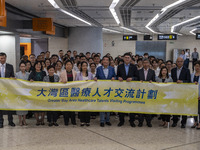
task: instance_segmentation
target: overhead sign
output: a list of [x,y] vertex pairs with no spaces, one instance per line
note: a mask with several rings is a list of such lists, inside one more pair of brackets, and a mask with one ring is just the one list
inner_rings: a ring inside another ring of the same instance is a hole
[[46,34],[53,35],[55,35],[55,28],[57,27],[53,26],[53,30],[51,31],[46,31]]
[[5,12],[6,14],[5,9],[5,0],[0,0],[0,16],[5,16],[6,15]]
[[159,34],[158,36],[158,40],[177,40],[177,35],[175,34]]
[[34,18],[32,19],[33,31],[53,31],[53,22],[52,18]]
[[0,16],[0,26],[6,27],[7,25],[7,20],[6,9],[5,11],[5,16]]
[[153,36],[151,35],[144,35],[144,40],[153,40]]
[[123,40],[137,40],[137,35],[123,35]]
[[199,41],[200,37],[200,33],[196,33],[196,39],[198,39]]

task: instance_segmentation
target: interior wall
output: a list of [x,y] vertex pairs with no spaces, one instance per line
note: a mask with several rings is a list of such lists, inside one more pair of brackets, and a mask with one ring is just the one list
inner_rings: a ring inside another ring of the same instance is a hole
[[68,38],[51,37],[48,39],[48,50],[50,51],[51,55],[54,54],[58,54],[59,50],[61,50],[61,49],[66,53],[68,49]]
[[3,52],[7,54],[7,63],[12,64],[14,68],[15,71],[18,70],[18,67],[15,65],[19,63],[20,59],[19,57],[18,59],[18,53],[20,52],[19,47],[20,49],[19,42],[20,44],[19,40],[19,36],[17,35],[0,35],[0,52]]
[[89,52],[93,53],[91,52],[99,53],[103,54],[103,45],[102,32],[102,28],[92,27],[78,27],[74,28],[70,28],[69,31],[69,38],[68,45],[69,43],[69,48],[71,51],[76,50],[77,50],[78,53],[82,52],[84,53]]
[[32,53],[36,55],[36,56],[40,55],[41,52],[46,52],[48,49],[48,39],[46,38],[42,39],[31,39],[31,47]]
[[[136,45],[136,41],[123,41],[123,35],[119,34],[105,34],[104,32],[103,37],[103,55],[107,54],[105,53],[110,53],[113,57],[117,57],[118,55],[122,55],[126,52],[133,52],[131,53],[135,54]],[[191,36],[178,36],[178,40],[166,41],[166,60],[171,59],[172,59],[172,49],[184,49],[189,48],[193,53],[193,49],[196,47],[198,52],[200,53],[200,41],[198,40],[196,40],[195,36]],[[138,37],[138,41],[143,41],[143,35],[139,35]],[[157,35],[156,35],[153,37],[153,41],[158,41],[157,39]],[[114,41],[114,46],[112,46],[112,42]]]

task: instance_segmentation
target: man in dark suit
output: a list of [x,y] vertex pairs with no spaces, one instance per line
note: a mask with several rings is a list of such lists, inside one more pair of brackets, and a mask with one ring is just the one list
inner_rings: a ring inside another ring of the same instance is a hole
[[[7,78],[14,77],[14,73],[13,66],[7,63],[6,64],[6,59],[7,57],[5,53],[0,53],[0,77],[3,78]],[[13,122],[13,118],[12,113],[14,112],[10,111],[6,111],[6,112],[8,115],[8,117],[9,125],[14,127],[16,125]],[[4,121],[3,116],[3,112],[4,111],[0,110],[0,128],[3,128],[3,123]]]
[[[183,66],[184,62],[183,58],[179,57],[176,61],[177,67],[172,69],[171,72],[171,76],[173,80],[173,82],[177,82],[178,84],[183,83],[190,83],[191,81],[191,79],[190,70],[188,69]],[[172,127],[176,127],[179,119],[179,116],[178,115],[174,115],[173,118],[173,122]],[[181,127],[181,128],[185,128],[185,127],[187,120],[187,116],[182,116]]]
[[[151,82],[155,82],[155,75],[156,77],[154,70],[150,69],[149,66],[150,68],[150,63],[148,58],[144,58],[143,63],[143,68],[138,71],[139,73],[139,81],[143,82],[144,81],[149,81],[151,84]],[[147,125],[148,127],[152,127],[151,121],[152,119],[152,115],[146,114],[139,114],[139,122],[138,126],[141,127],[143,126],[144,118],[146,119]]]
[[[131,63],[131,58],[132,60],[130,53],[125,53],[124,56],[124,64],[119,65],[117,69],[117,78],[121,83],[124,79],[125,80],[128,82],[135,80],[138,80],[138,71],[136,66],[132,64]],[[118,125],[119,127],[123,125],[125,121],[124,118],[125,114],[123,113],[119,113],[119,117],[120,121]],[[131,126],[134,127],[135,127],[135,122],[134,124],[135,118],[135,114],[131,113],[130,114],[130,119],[129,121]]]
[[[102,59],[102,66],[99,66],[97,69],[96,73],[96,77],[94,79],[95,81],[100,80],[115,80],[116,74],[115,76],[115,71],[113,67],[109,66],[110,62],[110,58],[108,56],[104,56]],[[110,119],[110,112],[100,112],[100,126],[103,127],[104,127],[104,123],[106,123],[106,125],[111,126]],[[106,122],[105,119],[105,113],[106,115]]]

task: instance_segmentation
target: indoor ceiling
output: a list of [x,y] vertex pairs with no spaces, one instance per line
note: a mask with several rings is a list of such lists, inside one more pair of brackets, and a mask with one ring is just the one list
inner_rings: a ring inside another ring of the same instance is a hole
[[[74,18],[61,11],[61,9],[70,13],[92,24],[91,26],[100,27],[113,30],[118,31],[123,34],[125,32],[132,32],[127,30],[120,28],[120,26],[130,29],[142,34],[171,33],[172,27],[173,26],[194,18],[195,17],[200,16],[200,0],[182,0],[183,2],[166,10],[162,15],[161,11],[163,8],[177,2],[181,0],[120,0],[114,8],[121,24],[117,24],[109,8],[113,0],[55,0],[55,3],[61,8],[57,9],[47,0],[6,0],[6,2],[26,12],[36,15],[40,17],[49,17],[53,18],[53,21],[60,24],[65,26],[70,27],[90,26],[90,25],[84,22]],[[195,32],[198,32],[200,25],[200,18],[196,19],[183,25],[177,26],[173,32],[187,35],[191,35],[190,31],[196,29]],[[144,27],[158,14],[160,14],[159,18],[149,26],[153,31]]]

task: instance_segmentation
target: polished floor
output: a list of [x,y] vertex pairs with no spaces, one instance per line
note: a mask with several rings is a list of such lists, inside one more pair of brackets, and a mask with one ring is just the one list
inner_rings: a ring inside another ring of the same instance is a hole
[[[150,128],[145,126],[141,128],[137,127],[133,128],[129,125],[127,116],[125,125],[121,127],[117,127],[118,119],[114,116],[111,117],[112,127],[106,126],[103,128],[99,126],[99,118],[91,121],[91,127],[80,127],[80,123],[77,118],[77,126],[70,125],[66,127],[63,124],[63,118],[58,119],[59,127],[48,127],[47,123],[43,126],[35,126],[35,122],[34,118],[27,120],[28,126],[26,127],[22,127],[18,125],[18,119],[16,115],[14,121],[16,123],[17,127],[11,127],[7,125],[7,121],[5,121],[3,129],[0,129],[0,150],[64,150],[200,150],[200,131],[195,129],[191,129],[190,127],[193,123],[193,119],[189,118],[187,122],[187,129],[181,129],[180,126],[175,128],[163,128],[158,126],[160,122],[156,117],[152,122],[154,127]],[[3,119],[7,120],[5,115]]]

